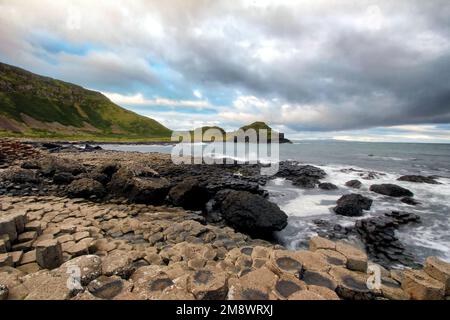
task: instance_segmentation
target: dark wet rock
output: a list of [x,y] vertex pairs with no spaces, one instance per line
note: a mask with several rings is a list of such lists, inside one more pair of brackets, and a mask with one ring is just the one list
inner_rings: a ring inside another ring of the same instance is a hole
[[22,163],[21,168],[26,169],[39,169],[41,168],[38,162],[38,161],[33,160],[29,160]]
[[40,179],[38,174],[34,171],[26,169],[18,168],[12,168],[6,170],[0,174],[0,179],[9,181],[13,183],[30,183],[35,184],[40,182]]
[[270,237],[273,231],[279,231],[285,228],[287,224],[287,216],[277,205],[270,202],[258,195],[243,191],[229,191],[220,195],[224,198],[219,205],[219,209],[222,216],[227,223],[235,229],[257,237]]
[[326,173],[321,169],[313,166],[307,165],[301,165],[297,162],[289,161],[285,161],[280,163],[279,171],[275,176],[285,178],[292,181],[294,186],[298,186],[302,188],[313,188],[320,183],[320,179],[326,178]]
[[67,191],[70,197],[84,198],[88,199],[93,197],[100,198],[104,196],[106,192],[102,184],[95,180],[87,178],[83,178],[74,181],[68,186]]
[[414,206],[416,205],[420,205],[422,203],[420,202],[415,199],[411,197],[403,197],[400,201],[406,204]]
[[371,199],[358,194],[349,194],[342,196],[337,202],[337,206],[333,209],[337,214],[347,216],[359,216],[363,215],[363,210],[370,210],[373,201]]
[[87,287],[90,293],[99,298],[104,299],[112,299],[120,293],[121,293],[124,287],[124,281],[120,277],[116,276],[106,277],[108,276],[101,276],[89,283]]
[[386,175],[385,173],[370,171],[360,170],[352,168],[348,168],[346,169],[341,169],[340,171],[344,173],[355,173],[363,179],[366,180],[372,180],[377,179],[381,177]]
[[74,160],[66,159],[62,159],[54,157],[47,157],[40,160],[41,172],[44,176],[48,177],[52,177],[55,173],[60,172],[65,172],[70,173],[75,176],[80,174],[86,172],[86,168],[78,162]]
[[414,195],[411,191],[407,189],[394,184],[376,184],[378,185],[373,185],[370,187],[370,191],[380,194],[393,197],[413,197]]
[[335,240],[343,239],[347,239],[351,235],[355,234],[354,226],[344,226],[322,219],[316,219],[312,221],[315,225],[314,230],[319,236],[324,237]]
[[338,188],[335,184],[329,183],[321,183],[317,186],[321,189],[324,190],[337,190]]
[[169,195],[169,199],[175,206],[179,206],[189,210],[199,210],[203,209],[210,197],[210,195],[206,188],[200,185],[199,181],[196,179],[186,179],[186,180],[178,184],[170,190]]
[[98,146],[93,146],[89,144],[85,144],[84,148],[83,149],[84,152],[91,152],[101,150],[103,150],[102,147]]
[[58,185],[66,185],[71,183],[75,178],[71,173],[67,172],[58,172],[60,173],[55,173],[53,177],[53,182]]
[[351,180],[347,182],[344,184],[348,187],[352,188],[357,189],[361,188],[362,184],[359,180]]
[[411,175],[406,175],[396,179],[399,181],[405,181],[418,183],[437,184],[441,184],[435,180],[435,177],[431,176]]
[[387,267],[394,262],[400,262],[404,264],[412,266],[411,264],[413,260],[411,255],[407,251],[396,235],[396,230],[402,225],[414,222],[419,222],[420,218],[415,214],[404,212],[391,212],[384,215],[385,216],[376,217],[360,220],[355,223],[355,228],[364,243],[369,254],[374,260],[382,265]]
[[311,189],[315,188],[319,181],[319,180],[316,179],[312,177],[304,176],[300,176],[302,177],[297,177],[292,179],[292,184],[301,188],[310,189]]

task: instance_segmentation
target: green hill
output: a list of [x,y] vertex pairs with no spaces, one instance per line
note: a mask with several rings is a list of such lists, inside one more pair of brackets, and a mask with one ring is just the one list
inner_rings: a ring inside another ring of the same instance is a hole
[[79,86],[50,78],[37,75],[19,68],[0,63],[0,136],[36,137],[53,138],[107,140],[169,140],[171,135],[171,130],[154,120],[127,110],[113,103],[101,93],[85,89]]

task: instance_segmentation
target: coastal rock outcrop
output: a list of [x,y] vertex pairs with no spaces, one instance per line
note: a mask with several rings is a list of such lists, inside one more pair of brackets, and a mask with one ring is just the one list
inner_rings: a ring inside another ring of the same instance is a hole
[[368,198],[358,194],[349,194],[343,196],[337,201],[337,205],[334,209],[335,213],[346,216],[359,216],[363,215],[363,210],[370,210],[373,201]]
[[371,185],[370,190],[371,191],[380,194],[393,197],[413,197],[414,195],[410,190],[394,184],[374,184],[376,185]]
[[399,181],[404,181],[417,183],[436,184],[440,184],[439,182],[435,180],[435,177],[431,176],[411,175],[406,175],[396,179]]

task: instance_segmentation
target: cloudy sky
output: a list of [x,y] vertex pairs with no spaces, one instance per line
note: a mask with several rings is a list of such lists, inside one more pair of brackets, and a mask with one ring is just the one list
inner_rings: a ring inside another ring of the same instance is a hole
[[124,107],[156,119],[172,129],[189,129],[203,125],[219,125],[229,130],[254,121],[266,121],[292,138],[331,138],[348,140],[450,142],[450,0],[407,0],[403,1],[327,0],[166,0],[162,1],[136,0],[72,0],[0,0],[0,61],[22,67],[35,72],[75,83],[104,93],[112,100]]

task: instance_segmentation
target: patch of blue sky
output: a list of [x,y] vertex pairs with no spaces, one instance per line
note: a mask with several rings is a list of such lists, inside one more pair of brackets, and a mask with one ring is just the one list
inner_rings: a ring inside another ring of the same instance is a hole
[[123,107],[135,112],[140,113],[151,110],[152,112],[156,112],[161,113],[175,111],[182,113],[193,114],[201,114],[205,115],[212,114],[217,114],[217,110],[209,108],[195,108],[184,106],[170,106],[148,105],[138,105],[140,106],[132,105],[124,105]]
[[30,44],[47,52],[51,54],[67,53],[72,55],[85,56],[89,51],[101,49],[99,47],[88,43],[79,43],[71,42],[67,41],[47,32],[43,31],[33,31],[30,36],[29,39]]

